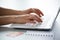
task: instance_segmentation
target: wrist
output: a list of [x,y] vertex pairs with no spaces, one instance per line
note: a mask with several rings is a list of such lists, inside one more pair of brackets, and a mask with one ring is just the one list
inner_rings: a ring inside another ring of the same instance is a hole
[[16,14],[18,15],[22,15],[24,13],[21,11],[17,11]]
[[15,15],[13,18],[12,22],[15,24],[16,24],[18,19],[17,20],[18,16]]

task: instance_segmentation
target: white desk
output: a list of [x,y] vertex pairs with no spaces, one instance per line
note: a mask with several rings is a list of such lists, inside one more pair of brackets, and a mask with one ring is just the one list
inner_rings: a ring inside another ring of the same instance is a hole
[[[53,29],[50,31],[32,31],[34,32],[38,33],[36,32],[48,33],[53,33],[54,35],[54,40],[60,40],[60,13],[59,15],[53,26]],[[17,31],[21,31],[23,30],[12,29],[4,28],[0,28],[0,33],[3,32],[10,32]],[[22,31],[26,32],[26,30],[24,30]],[[0,37],[1,37],[1,36],[0,35]],[[19,36],[19,38],[20,38],[20,37]]]
[[[60,40],[60,14],[55,22],[54,26],[53,26],[53,29],[51,31],[32,31],[37,33],[37,32],[42,32],[42,33],[53,33],[54,34],[54,38],[55,40]],[[8,31],[8,32],[12,32],[12,31],[21,31],[21,30],[17,30],[17,29],[0,28],[0,34],[1,32],[7,32]],[[10,8],[13,7],[13,8],[16,8],[17,10],[16,5],[9,5],[11,2],[9,1],[9,4],[7,4],[7,3],[5,4],[5,2],[3,2],[6,7],[6,4],[10,7]],[[24,32],[26,32],[26,30],[23,30]],[[60,0],[58,2],[60,3]],[[16,4],[12,2],[13,4]],[[20,8],[20,7],[17,7]],[[1,40],[1,38],[0,39]],[[14,0],[15,1],[15,0]],[[19,5],[20,5],[20,4]],[[1,37],[1,36],[0,36]],[[20,38],[20,37],[19,37]],[[4,38],[3,39],[4,39]]]

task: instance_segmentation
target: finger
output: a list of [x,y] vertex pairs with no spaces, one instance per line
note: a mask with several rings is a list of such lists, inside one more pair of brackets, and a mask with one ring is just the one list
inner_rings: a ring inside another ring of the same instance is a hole
[[[39,9],[34,9],[35,12],[36,12],[36,14],[38,14],[40,17],[41,15],[44,16],[44,14]],[[40,14],[42,14],[40,15]]]
[[32,8],[33,12],[34,13],[35,13],[40,16],[40,12],[39,14],[38,11]]
[[42,22],[42,19],[39,17],[35,16],[35,18],[38,22]]
[[45,15],[38,9],[34,9],[43,16]]
[[28,23],[37,23],[33,21],[35,20],[29,20],[29,19],[25,22]]
[[42,22],[42,19],[39,17],[35,15],[33,17],[32,15],[30,19],[32,20],[36,20],[38,22]]

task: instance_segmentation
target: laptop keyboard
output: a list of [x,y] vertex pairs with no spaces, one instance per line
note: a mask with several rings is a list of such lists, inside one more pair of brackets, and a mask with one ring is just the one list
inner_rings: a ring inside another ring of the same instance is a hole
[[[43,22],[41,23],[37,23],[36,21],[36,24],[31,23],[21,24],[12,24],[11,27],[21,28],[28,28],[39,27],[45,27],[50,19],[49,20],[50,16],[49,17],[45,15],[45,16],[42,17]],[[16,26],[17,26],[18,27],[16,27]]]
[[43,22],[41,23],[36,22],[36,24],[31,23],[21,24],[12,24],[4,25],[1,27],[8,27],[19,28],[29,28],[40,27],[45,27],[47,24],[49,20],[50,16],[49,17],[45,15],[45,16],[42,17]]

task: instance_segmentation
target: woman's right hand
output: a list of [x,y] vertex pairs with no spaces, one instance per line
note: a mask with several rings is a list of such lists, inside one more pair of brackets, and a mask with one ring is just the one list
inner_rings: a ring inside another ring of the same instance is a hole
[[14,24],[20,24],[31,23],[35,23],[34,20],[38,22],[42,22],[42,19],[39,17],[35,15],[29,14],[25,14],[27,15],[15,17],[15,19],[13,21]]

